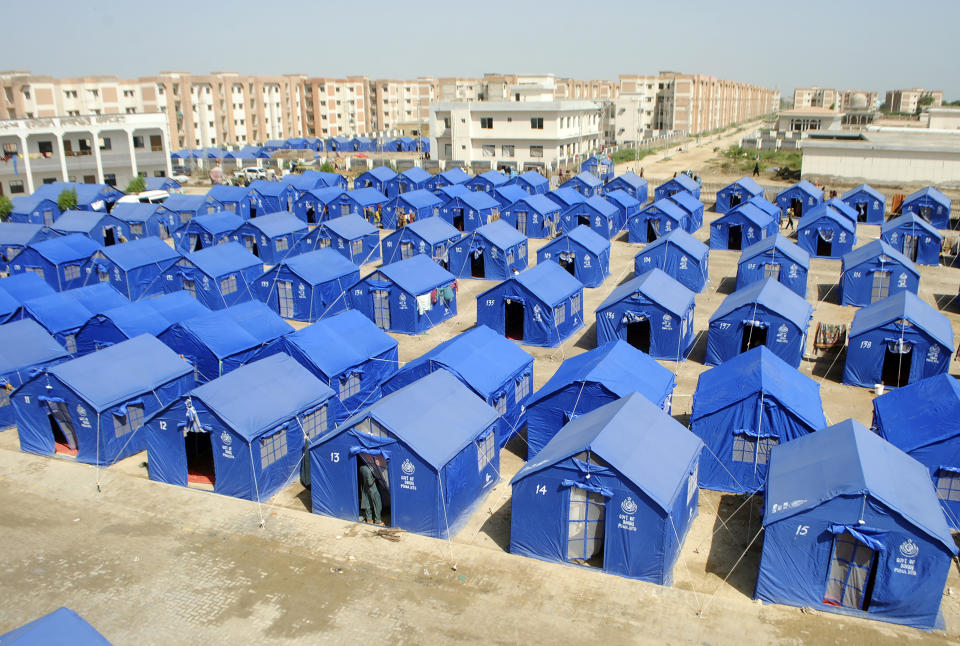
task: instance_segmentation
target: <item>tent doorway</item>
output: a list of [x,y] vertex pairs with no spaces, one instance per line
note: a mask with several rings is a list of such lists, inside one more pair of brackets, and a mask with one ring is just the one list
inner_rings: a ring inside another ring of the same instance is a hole
[[372,290],[373,299],[374,319],[375,324],[380,328],[387,331],[391,326],[389,300],[390,291],[386,290]]
[[854,205],[857,215],[857,222],[867,222],[867,210],[868,204],[865,202],[858,202]]
[[462,208],[453,208],[453,226],[459,231],[464,231],[465,224],[464,223],[464,213]]
[[413,242],[405,241],[400,243],[401,260],[410,258],[415,255]]
[[581,225],[585,226],[590,227],[591,223],[589,216],[582,215],[578,215],[578,226]]
[[823,233],[819,233],[817,241],[817,247],[816,256],[827,257],[832,256],[832,240],[825,239]]
[[733,250],[741,250],[742,244],[742,225],[732,225],[728,227],[728,249]]
[[745,324],[742,333],[742,338],[741,342],[740,353],[743,353],[749,350],[766,344],[767,328],[757,325]]
[[482,249],[478,250],[474,250],[470,252],[471,276],[473,278],[485,278],[485,255]]
[[647,242],[651,242],[656,241],[659,237],[659,221],[652,219],[647,219]]
[[116,244],[117,242],[115,231],[113,227],[105,227],[103,231],[104,242],[104,246],[111,246]]
[[912,261],[916,262],[918,250],[918,241],[919,237],[911,234],[903,234],[903,253]]
[[848,532],[835,536],[824,599],[825,604],[868,611],[876,576],[878,556],[876,551],[854,537]]
[[306,209],[306,218],[308,224],[316,224],[316,213],[314,208],[311,206]]
[[737,206],[742,203],[742,196],[738,193],[732,193],[729,198],[729,208],[733,208]]
[[886,386],[898,388],[910,384],[910,377],[913,348],[912,344],[898,341],[886,343],[881,376],[881,382]]
[[243,236],[244,245],[249,252],[254,255],[259,257],[259,251],[257,242],[255,236]]
[[189,234],[189,247],[192,253],[203,249],[203,244],[201,236],[197,234]]
[[603,568],[605,510],[605,500],[602,494],[574,486],[570,488],[567,547],[567,559],[576,563],[599,568]]
[[793,211],[794,218],[798,219],[802,217],[803,205],[803,200],[799,198],[792,198],[790,201],[790,207]]
[[250,207],[250,218],[254,218],[257,217],[258,212],[256,203],[251,202]]
[[518,211],[515,215],[516,215],[516,227],[519,232],[525,235],[527,234],[527,212],[522,211]]
[[923,206],[918,208],[918,215],[922,218],[929,223],[931,219],[932,208],[928,206]]
[[575,276],[575,255],[571,253],[569,254],[561,254],[557,257],[557,261],[560,266],[567,271],[570,275]]
[[46,401],[48,412],[48,419],[53,437],[56,453],[74,456],[78,454],[78,447],[76,435],[69,409],[66,403],[62,401]]
[[650,352],[651,334],[650,322],[646,317],[641,320],[631,322],[626,325],[626,339],[627,343],[641,351],[646,353]]
[[187,468],[187,478],[188,484],[205,485],[214,485],[216,480],[211,432],[187,432],[184,439]]
[[170,235],[168,230],[166,224],[162,222],[158,222],[158,227],[161,239],[169,239]]
[[278,306],[278,312],[280,317],[289,319],[294,317],[294,308],[293,285],[292,281],[287,281],[277,280]]
[[372,455],[365,453],[358,453],[356,463],[357,470],[358,502],[359,519],[363,522],[371,522],[391,526],[390,514],[391,504],[388,464],[387,460],[381,455]]
[[505,331],[505,336],[510,339],[522,341],[524,337],[524,303],[515,300],[506,299],[504,307]]
[[193,279],[182,278],[182,284],[183,290],[187,292],[191,297],[196,298],[196,292],[195,283]]

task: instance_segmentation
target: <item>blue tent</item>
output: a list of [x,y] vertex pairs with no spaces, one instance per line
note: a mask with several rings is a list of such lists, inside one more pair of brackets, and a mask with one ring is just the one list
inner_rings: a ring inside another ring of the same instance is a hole
[[752,493],[761,489],[766,479],[770,451],[772,447],[816,431],[826,425],[818,383],[786,363],[766,347],[760,346],[737,356],[701,374],[693,397],[690,428],[705,444],[699,476],[700,487],[714,490],[741,493]]
[[686,222],[687,232],[692,233],[700,229],[702,225],[705,206],[702,202],[691,194],[685,191],[681,191],[667,198],[675,203],[688,214],[688,218]]
[[[493,192],[492,196],[499,204],[501,209],[505,208],[518,201],[532,194],[517,184],[509,183],[499,187]],[[445,193],[452,189],[455,190],[463,185],[455,185],[451,187],[445,187]]]
[[601,568],[604,572],[664,585],[671,584],[673,568],[691,524],[699,511],[696,476],[702,443],[684,427],[638,393],[632,393],[572,420],[537,454],[536,461],[526,464],[512,480],[510,553],[557,562],[572,562]]
[[143,177],[147,192],[156,190],[169,191],[174,191],[182,189],[181,183],[169,177],[163,176],[157,177]]
[[755,197],[764,197],[764,188],[751,178],[746,176],[718,190],[716,194],[716,202],[714,210],[718,213],[726,213],[734,207]]
[[0,324],[4,324],[13,321],[21,320],[23,317],[23,307],[21,303],[13,297],[0,289]]
[[158,204],[125,202],[116,204],[110,214],[124,224],[129,234],[128,239],[133,240],[153,236],[166,239],[170,237],[169,229]]
[[392,192],[390,191],[391,185],[397,177],[397,173],[387,166],[379,166],[361,174],[353,180],[353,186],[354,190],[365,188],[374,188],[386,197],[392,196],[396,194],[396,186]]
[[151,295],[164,293],[164,276],[183,256],[157,237],[149,237],[103,248],[93,254],[85,269],[87,285],[94,282],[109,283],[129,300],[137,300]]
[[36,321],[27,319],[14,321],[0,325],[0,429],[11,426],[16,422],[10,398],[10,391],[20,387],[23,383],[48,366],[69,359],[69,353],[40,325]]
[[502,280],[526,269],[528,265],[528,242],[526,237],[504,221],[496,220],[482,226],[471,232],[463,234],[462,238],[448,246],[448,268],[456,277],[492,280]]
[[29,273],[14,274],[4,278],[0,278],[0,292],[10,296],[15,302],[21,306],[28,300],[57,293],[43,278],[36,274],[28,272]]
[[13,207],[9,215],[9,222],[16,223],[46,225],[51,225],[60,214],[56,196],[46,196],[38,194],[15,197],[11,199]]
[[186,393],[194,385],[192,368],[153,336],[144,334],[82,357],[52,366],[25,383],[12,394],[21,450],[46,456],[61,452],[76,456],[77,461],[104,467],[146,449],[146,433],[140,432],[145,419],[171,401]]
[[578,226],[571,231],[555,238],[537,251],[538,264],[552,259],[569,272],[586,287],[599,287],[610,274],[610,263],[611,243],[586,226]]
[[53,224],[48,227],[51,231],[61,235],[80,234],[88,237],[102,245],[111,245],[129,238],[129,232],[124,222],[107,213],[76,210],[69,210],[62,213]]
[[333,218],[349,213],[349,204],[344,214],[342,198],[348,192],[341,186],[327,187],[308,190],[301,193],[294,203],[294,214],[309,225],[321,223]]
[[255,218],[243,223],[229,235],[231,239],[240,243],[266,264],[271,265],[279,263],[293,252],[296,241],[308,232],[306,224],[292,213],[287,211],[280,211]]
[[396,229],[412,222],[439,215],[443,201],[428,190],[418,189],[402,193],[383,204],[381,214],[381,227],[388,229]]
[[39,224],[31,224],[9,221],[0,223],[0,271],[9,272],[9,263],[25,248],[32,243],[42,241],[56,236]]
[[616,339],[621,339],[654,358],[679,362],[685,360],[695,340],[693,325],[694,318],[695,294],[660,269],[654,268],[616,287],[596,309],[596,328],[597,346]]
[[943,239],[942,235],[930,224],[914,213],[908,213],[897,217],[882,224],[881,229],[881,239],[902,253],[909,259],[918,264],[931,265],[939,265]]
[[412,138],[403,136],[393,139],[386,143],[384,145],[385,150],[389,151],[404,152],[408,152],[416,150],[416,143]]
[[801,297],[806,298],[810,258],[809,254],[787,238],[776,233],[749,246],[741,253],[737,268],[736,285],[737,290],[766,278],[773,278]]
[[33,195],[48,198],[56,202],[62,191],[69,188],[76,192],[77,200],[76,209],[90,211],[109,211],[111,206],[119,199],[124,196],[123,192],[116,188],[105,184],[94,184],[59,181],[43,185],[37,188]]
[[406,363],[383,383],[383,394],[389,394],[412,383],[430,373],[441,369],[448,371],[496,410],[502,417],[503,423],[496,433],[497,448],[502,448],[514,433],[519,432],[526,422],[526,405],[530,396],[533,373],[533,357],[513,343],[486,326],[480,325],[443,342],[421,356]]
[[858,221],[858,214],[856,210],[843,201],[836,197],[834,197],[825,201],[823,205],[828,205],[833,207],[836,212],[844,216],[845,216],[855,227]]
[[303,173],[302,175],[318,179],[320,183],[318,186],[335,187],[342,188],[345,192],[348,188],[348,182],[342,175],[332,172],[309,170]]
[[807,329],[812,317],[813,308],[805,299],[772,278],[767,278],[751,284],[727,296],[710,318],[705,361],[705,365],[717,365],[756,346],[766,346],[787,363],[795,368],[799,366],[804,353]]
[[453,167],[451,169],[441,172],[434,176],[432,184],[430,188],[436,192],[439,189],[446,186],[461,184],[465,184],[470,180],[470,176],[462,169],[458,167]]
[[620,212],[614,205],[602,197],[597,195],[588,198],[583,202],[572,205],[561,212],[559,219],[560,230],[566,233],[581,225],[588,226],[598,234],[609,240],[620,231]]
[[588,158],[580,164],[580,172],[587,172],[595,176],[605,183],[613,179],[615,169],[615,165],[608,155],[600,158],[595,155]]
[[807,251],[811,256],[825,258],[840,258],[853,249],[857,242],[855,224],[831,205],[823,205],[812,208],[797,224],[797,234],[798,246]]
[[712,222],[710,226],[710,249],[728,249],[737,251],[751,246],[768,237],[776,235],[779,228],[776,220],[751,203],[747,202],[736,207]]
[[368,187],[355,189],[344,194],[339,200],[340,212],[359,215],[372,224],[382,228],[386,225],[382,221],[382,208],[387,202],[389,198],[376,188]]
[[159,206],[158,211],[161,215],[166,225],[168,232],[173,233],[196,216],[214,213],[224,210],[223,205],[207,196],[175,194],[170,196]]
[[641,274],[653,268],[659,268],[689,289],[697,293],[702,292],[709,282],[709,250],[707,246],[682,229],[675,229],[668,234],[649,244],[634,257],[635,274]]
[[915,213],[938,229],[950,229],[951,199],[932,186],[928,186],[913,193],[906,198],[900,208],[900,213],[905,214],[910,212]]
[[642,204],[647,202],[649,193],[648,182],[643,178],[629,170],[628,172],[609,180],[603,187],[602,192],[607,194],[621,189]]
[[780,208],[774,203],[769,201],[763,197],[755,197],[748,200],[749,203],[757,207],[777,221],[778,225],[782,222],[782,214]]
[[439,216],[460,231],[472,231],[488,222],[491,215],[500,208],[499,203],[489,194],[477,192],[468,192],[448,199],[440,208]]
[[285,184],[293,186],[296,192],[295,197],[295,201],[306,191],[324,188],[329,186],[325,179],[319,176],[318,171],[307,171],[300,174],[289,174],[283,177],[280,181]]
[[867,184],[862,184],[847,191],[841,195],[840,199],[857,213],[857,222],[872,224],[880,224],[884,223],[885,206],[886,200],[884,195]]
[[289,483],[298,472],[306,442],[327,432],[333,427],[340,405],[332,390],[289,356],[276,354],[243,366],[225,375],[193,389],[152,416],[146,423],[149,476],[151,480],[183,486],[196,482],[212,484],[214,493],[264,502]]
[[351,139],[343,136],[334,136],[326,140],[326,150],[331,152],[348,151],[352,150]]
[[281,149],[285,147],[285,140],[271,139],[266,141],[262,148],[263,150],[271,152]]
[[77,354],[78,350],[76,335],[80,328],[95,315],[129,302],[111,286],[102,283],[85,287],[81,287],[28,300],[24,304],[24,316],[33,319],[46,329],[60,343],[72,354]]
[[924,378],[947,372],[952,357],[954,337],[950,320],[911,292],[902,291],[857,311],[851,324],[843,380],[844,384],[871,388],[881,383],[891,387],[902,386]]
[[383,509],[381,517],[387,525],[411,532],[445,539],[453,536],[469,518],[470,513],[499,479],[499,456],[495,444],[495,431],[500,423],[498,413],[447,371],[440,370],[386,396],[349,418],[335,430],[313,441],[309,448],[313,512],[352,521],[360,520],[361,495],[358,491],[358,469],[365,464],[372,468]]
[[403,171],[390,182],[390,186],[392,190],[392,195],[396,195],[419,190],[428,190],[433,180],[433,175],[422,168],[415,166]]
[[604,193],[603,197],[618,210],[616,229],[617,234],[626,227],[630,218],[638,213],[642,207],[642,203],[623,190],[618,189]]
[[574,188],[562,186],[547,193],[546,197],[557,204],[562,210],[585,201],[586,197]]
[[960,425],[960,381],[946,373],[923,379],[873,399],[873,431],[927,467],[946,515],[947,522],[955,530],[960,529]]
[[449,269],[448,248],[460,239],[461,234],[441,217],[429,217],[425,219],[419,219],[399,229],[383,238],[381,242],[381,254],[385,265],[420,254],[427,255],[444,268]]
[[262,180],[254,180],[248,187],[250,198],[250,218],[281,211],[292,211],[294,201],[297,196],[297,191],[295,187],[278,181]]
[[419,334],[456,315],[457,309],[455,277],[425,255],[419,254],[410,258],[383,266],[364,277],[348,289],[350,308],[359,310],[383,330],[404,334]]
[[773,449],[764,500],[764,537],[755,597],[765,602],[812,608],[928,629],[943,625],[938,610],[956,549],[925,467],[854,421],[848,420]]
[[5,646],[47,646],[53,644],[70,644],[74,646],[110,646],[110,642],[73,610],[62,607],[48,614],[0,636],[0,642]]
[[568,422],[603,405],[636,392],[669,413],[672,392],[676,384],[674,374],[647,355],[622,340],[609,342],[587,352],[565,359],[551,378],[534,395],[527,406],[527,424],[528,460],[537,455]]
[[527,345],[550,347],[558,346],[583,326],[583,285],[554,261],[547,261],[508,279],[477,296],[477,324],[486,325],[506,337]]
[[290,149],[309,149],[310,147],[308,140],[304,138],[300,137],[298,138],[288,138],[284,143],[283,148]]
[[681,191],[685,191],[691,194],[695,198],[699,199],[701,191],[701,187],[699,183],[691,177],[685,173],[679,173],[673,178],[657,186],[654,191],[654,200],[656,201],[670,197]]
[[194,376],[197,383],[205,383],[225,374],[253,360],[258,353],[272,354],[264,349],[276,344],[282,336],[293,331],[292,327],[264,304],[254,301],[206,313],[175,323],[157,337],[175,351],[194,368]]
[[176,249],[182,253],[196,252],[219,244],[230,239],[230,235],[245,222],[239,215],[227,212],[217,212],[211,214],[201,215],[193,218],[174,233]]
[[359,269],[333,249],[325,248],[289,257],[266,271],[257,281],[255,289],[256,297],[284,318],[308,322],[343,311],[348,307],[345,290],[359,279]]
[[579,193],[586,198],[602,195],[602,183],[600,179],[590,172],[583,171],[563,183],[558,187],[561,189],[571,189]]
[[530,195],[504,208],[501,212],[501,219],[517,229],[521,234],[535,238],[546,238],[553,237],[559,225],[561,207],[547,196],[539,195]]
[[67,290],[83,285],[85,281],[82,268],[99,249],[103,248],[91,239],[80,234],[72,234],[66,236],[33,243],[24,248],[8,266],[12,274],[23,273],[35,273],[45,280],[50,286],[59,291]]
[[251,196],[249,188],[238,186],[234,186],[223,184],[216,184],[207,192],[206,196],[212,203],[222,205],[222,210],[239,216],[245,220],[249,219],[251,215]]
[[360,136],[356,136],[351,141],[353,151],[358,152],[373,152],[377,150],[377,143],[375,139]]
[[209,309],[219,309],[254,299],[253,287],[263,271],[263,265],[260,260],[237,243],[228,242],[219,245],[188,254],[175,265],[165,272],[163,279],[164,291],[168,293],[183,290],[187,291]]
[[278,343],[263,350],[260,354],[280,352],[291,356],[336,393],[343,406],[334,421],[338,424],[354,413],[380,399],[384,382],[398,368],[398,343],[356,310],[348,310],[326,318],[279,339]]
[[491,170],[475,176],[465,183],[471,191],[484,192],[492,195],[495,189],[500,186],[508,183],[509,178],[496,170]]
[[840,287],[842,305],[864,306],[883,299],[891,294],[906,290],[916,294],[919,287],[920,273],[909,259],[883,240],[874,240],[844,255],[842,261]]
[[780,209],[782,214],[786,214],[787,209],[792,208],[794,218],[800,219],[815,208],[823,203],[824,199],[823,191],[805,179],[781,191],[777,194],[775,202]]
[[142,334],[158,336],[172,325],[209,312],[206,308],[185,292],[180,291],[126,304],[99,311],[86,321],[76,334],[77,354],[84,355]]
[[544,194],[548,192],[550,184],[548,179],[535,170],[530,170],[522,173],[510,180],[510,184],[517,186],[529,194]]
[[[474,194],[463,184],[449,184],[441,187],[434,191],[435,195],[445,203],[452,198],[461,196],[467,194]],[[502,200],[503,195],[502,191],[520,190],[513,186],[507,185],[498,188],[494,195],[498,201]]]
[[628,241],[632,243],[644,243],[651,242],[676,230],[689,230],[689,214],[672,200],[664,198],[656,201],[644,207],[627,221],[628,233]]
[[380,260],[380,240],[377,228],[356,213],[329,220],[316,228],[298,241],[295,252],[299,253],[328,246],[332,248],[358,266]]

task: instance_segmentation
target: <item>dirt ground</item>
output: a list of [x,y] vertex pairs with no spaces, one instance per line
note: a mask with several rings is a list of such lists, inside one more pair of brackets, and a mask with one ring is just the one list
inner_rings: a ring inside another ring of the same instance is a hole
[[[760,555],[761,499],[701,491],[699,510],[674,571],[673,587],[662,587],[607,575],[585,568],[543,562],[509,555],[510,479],[522,465],[523,439],[516,439],[501,451],[501,480],[476,509],[467,524],[450,542],[403,534],[397,543],[375,536],[368,527],[310,514],[309,494],[296,480],[269,501],[259,504],[147,481],[144,453],[101,471],[63,459],[50,459],[19,453],[15,430],[0,432],[0,591],[0,633],[65,604],[83,614],[115,644],[340,643],[380,642],[537,643],[593,642],[750,644],[845,643],[853,644],[960,643],[960,569],[952,568],[942,606],[947,631],[927,633],[877,622],[754,602],[752,596]],[[677,374],[672,414],[685,424],[703,362],[708,318],[734,286],[737,252],[712,251],[709,287],[696,297],[695,328],[700,334],[688,361],[661,363]],[[558,348],[524,348],[535,358],[534,387],[541,387],[564,359],[595,347],[594,310],[616,286],[633,277],[633,257],[643,246],[627,243],[625,234],[613,242],[610,276],[600,288],[583,290],[586,325]],[[844,355],[816,356],[810,338],[801,370],[818,381],[828,422],[851,417],[869,426],[873,392],[839,384]],[[461,279],[457,315],[422,336],[397,335],[400,362],[410,361],[435,345],[476,325],[476,296],[494,282]],[[814,259],[811,266],[807,297],[815,306],[811,337],[817,321],[850,323],[856,309],[838,305],[839,261]],[[956,335],[960,332],[960,312],[955,305],[960,269],[923,266],[919,295],[950,318]],[[646,166],[646,177],[666,176],[709,157],[722,140],[703,144]],[[878,237],[879,226],[859,226],[859,245]],[[705,240],[715,213],[708,211],[698,237]],[[531,265],[545,240],[530,240]]]

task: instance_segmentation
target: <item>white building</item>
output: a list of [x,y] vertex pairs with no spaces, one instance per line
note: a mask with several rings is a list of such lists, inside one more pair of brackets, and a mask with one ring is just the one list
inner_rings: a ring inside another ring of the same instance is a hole
[[170,174],[170,148],[166,115],[159,113],[146,114],[107,114],[24,119],[0,120],[0,145],[3,155],[0,165],[0,193],[11,196],[31,194],[40,184],[58,181],[72,181],[86,183],[106,183],[123,188],[134,176],[162,176]]
[[801,132],[831,130],[840,130],[842,126],[843,113],[826,108],[813,107],[801,109],[786,110],[779,113],[777,123],[777,130],[784,132]]
[[523,89],[520,101],[442,102],[431,105],[430,114],[431,149],[437,159],[464,163],[489,162],[492,168],[500,169],[513,168],[520,170],[534,168],[553,169],[562,164],[582,159],[602,148],[602,104],[595,101],[540,101],[540,91],[531,86]]

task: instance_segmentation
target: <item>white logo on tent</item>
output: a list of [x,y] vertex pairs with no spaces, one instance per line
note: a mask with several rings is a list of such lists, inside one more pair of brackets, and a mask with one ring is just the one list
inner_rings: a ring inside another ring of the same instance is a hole
[[411,475],[415,472],[415,467],[413,463],[409,459],[405,459],[401,465],[401,469],[404,474]]
[[626,499],[622,501],[621,506],[622,511],[627,514],[632,514],[636,512],[638,508],[637,504],[633,501],[631,497],[627,497]]
[[919,548],[912,540],[908,538],[907,540],[900,544],[899,549],[900,552],[904,557],[913,558],[917,556],[919,552]]

